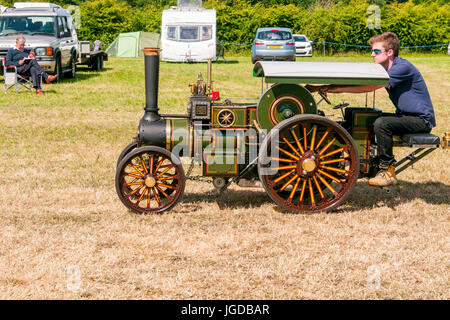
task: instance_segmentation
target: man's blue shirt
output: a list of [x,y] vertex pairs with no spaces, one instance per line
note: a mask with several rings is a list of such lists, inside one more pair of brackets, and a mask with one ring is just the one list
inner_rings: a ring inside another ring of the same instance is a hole
[[18,67],[19,66],[18,62],[24,58],[29,56],[31,50],[27,49],[25,49],[22,51],[19,50],[15,48],[10,48],[7,53],[6,58],[6,65],[9,66],[14,66]]
[[428,90],[422,75],[414,65],[405,59],[396,56],[392,65],[388,71],[389,79],[389,84],[386,88],[389,94],[390,99],[396,107],[396,114],[416,116],[422,118],[431,128],[436,126],[434,110]]

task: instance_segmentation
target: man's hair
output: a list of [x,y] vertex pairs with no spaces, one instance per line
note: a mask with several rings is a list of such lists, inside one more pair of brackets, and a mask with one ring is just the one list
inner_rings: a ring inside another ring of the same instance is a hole
[[399,41],[398,37],[395,33],[391,32],[387,32],[374,36],[370,38],[369,43],[372,47],[373,43],[382,42],[385,50],[387,51],[391,49],[393,50],[395,58],[396,57],[397,57],[399,53]]
[[23,35],[19,35],[16,39],[16,43],[20,42],[21,41],[25,42],[26,41],[24,36]]

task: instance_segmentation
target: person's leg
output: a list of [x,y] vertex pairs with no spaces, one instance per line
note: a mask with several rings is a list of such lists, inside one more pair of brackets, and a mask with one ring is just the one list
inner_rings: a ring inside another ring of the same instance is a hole
[[42,74],[42,70],[41,68],[37,68],[33,65],[30,69],[31,77],[32,77],[33,87],[37,90],[41,89],[40,86],[40,77]]
[[37,59],[32,59],[30,63],[32,68],[36,69],[36,73],[37,72],[41,75],[42,75],[44,79],[47,79],[49,76],[40,66],[36,60]]
[[15,69],[17,69],[17,73],[22,76],[29,76],[31,75],[30,71],[31,65],[30,63],[25,63],[21,66],[19,66]]
[[427,133],[431,130],[422,118],[410,116],[386,116],[377,119],[374,124],[374,128],[378,149],[378,154],[380,161],[379,167],[381,170],[376,177],[369,180],[369,184],[375,186],[380,186],[393,185],[397,183],[394,164],[395,160],[393,153],[393,135],[398,135],[400,136],[409,133]]

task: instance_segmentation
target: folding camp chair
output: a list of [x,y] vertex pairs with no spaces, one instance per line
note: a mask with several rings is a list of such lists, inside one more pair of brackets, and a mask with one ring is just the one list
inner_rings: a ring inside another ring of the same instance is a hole
[[[24,88],[32,92],[33,86],[32,82],[29,76],[23,76],[18,74],[16,66],[6,66],[6,57],[4,57],[3,62],[3,70],[5,85],[5,95],[9,89],[15,87],[17,93]],[[40,77],[41,85],[42,89],[42,77]]]

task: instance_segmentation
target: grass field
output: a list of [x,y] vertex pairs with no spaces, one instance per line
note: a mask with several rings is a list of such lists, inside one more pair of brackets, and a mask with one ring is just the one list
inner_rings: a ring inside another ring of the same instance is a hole
[[[127,211],[118,198],[114,186],[115,165],[118,155],[135,134],[145,101],[143,59],[113,59],[105,64],[106,70],[99,73],[79,68],[76,80],[65,80],[58,84],[44,85],[45,97],[27,93],[0,95],[0,299],[349,299],[449,299],[449,251],[450,162],[449,151],[439,150],[399,175],[400,185],[391,194],[367,186],[367,179],[359,180],[347,201],[334,212],[326,214],[292,214],[281,211],[260,188],[242,189],[234,185],[218,197],[211,183],[187,181],[183,201],[171,211],[161,215],[137,215]],[[449,130],[450,57],[446,56],[406,57],[417,66],[426,80],[435,108],[438,126],[432,131],[440,136]],[[206,64],[161,64],[159,105],[162,113],[184,113],[189,95],[188,83],[196,81],[198,71],[206,75]],[[233,62],[213,64],[213,77],[222,97],[258,97],[261,90],[261,79],[252,77],[252,66],[248,58],[229,58]],[[353,106],[365,105],[365,95],[335,94],[330,96],[333,103],[348,102]],[[383,89],[377,92],[377,107],[392,112],[392,105]],[[336,58],[312,58],[307,61],[371,61],[370,57],[340,57]],[[318,107],[333,119],[339,119],[339,113],[322,104]]]

